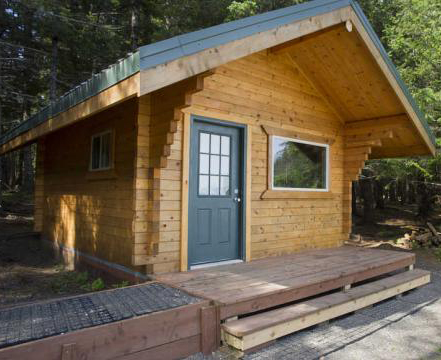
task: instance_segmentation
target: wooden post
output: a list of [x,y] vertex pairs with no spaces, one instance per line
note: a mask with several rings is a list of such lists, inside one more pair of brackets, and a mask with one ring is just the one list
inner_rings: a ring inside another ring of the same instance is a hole
[[201,350],[203,354],[208,355],[215,351],[219,347],[220,341],[220,322],[219,315],[218,306],[213,305],[211,306],[201,308]]

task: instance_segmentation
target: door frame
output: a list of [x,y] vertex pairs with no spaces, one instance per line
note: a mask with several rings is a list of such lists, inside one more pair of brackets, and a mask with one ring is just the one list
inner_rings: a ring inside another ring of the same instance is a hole
[[241,151],[239,161],[242,171],[240,182],[242,189],[242,205],[240,211],[239,227],[240,231],[239,238],[239,260],[248,261],[250,252],[249,246],[250,236],[250,215],[251,211],[250,194],[251,177],[248,169],[251,165],[249,142],[250,129],[248,125],[216,118],[201,116],[194,114],[185,113],[183,124],[182,149],[182,178],[181,209],[180,260],[180,271],[187,271],[190,267],[188,253],[188,227],[189,201],[190,165],[191,136],[194,122],[197,121],[209,124],[232,127],[240,130],[240,145]]

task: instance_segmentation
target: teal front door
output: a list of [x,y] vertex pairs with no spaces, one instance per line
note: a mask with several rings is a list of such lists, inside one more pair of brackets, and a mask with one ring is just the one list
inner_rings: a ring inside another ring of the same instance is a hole
[[237,259],[241,258],[241,230],[242,198],[243,190],[241,185],[243,176],[242,157],[242,133],[241,129],[218,122],[209,122],[194,118],[191,127],[189,189],[189,225],[188,237],[189,265],[195,265]]

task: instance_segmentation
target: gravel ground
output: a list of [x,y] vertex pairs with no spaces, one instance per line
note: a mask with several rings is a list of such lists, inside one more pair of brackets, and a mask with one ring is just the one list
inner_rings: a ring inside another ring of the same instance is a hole
[[[252,360],[286,359],[305,360],[313,359],[328,360],[347,360],[384,359],[391,360],[420,359],[441,360],[441,293],[441,266],[433,261],[427,261],[427,253],[422,253],[417,259],[417,267],[432,271],[432,282],[399,298],[385,301],[372,307],[361,310],[355,313],[315,327],[286,336],[260,351],[247,355],[243,359]],[[224,347],[211,356],[205,357],[200,354],[191,357],[186,360],[217,359],[235,359],[234,355],[228,348]]]

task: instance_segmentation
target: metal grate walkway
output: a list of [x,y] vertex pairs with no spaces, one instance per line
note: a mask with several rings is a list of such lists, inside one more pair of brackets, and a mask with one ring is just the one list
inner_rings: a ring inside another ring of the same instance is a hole
[[33,304],[0,310],[0,348],[22,343],[81,329],[105,324],[146,314],[190,304],[196,303],[202,300],[177,289],[158,283],[148,283],[142,285],[94,293],[36,304]]

